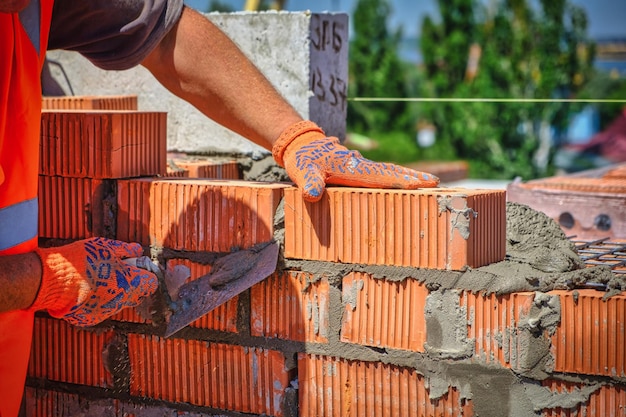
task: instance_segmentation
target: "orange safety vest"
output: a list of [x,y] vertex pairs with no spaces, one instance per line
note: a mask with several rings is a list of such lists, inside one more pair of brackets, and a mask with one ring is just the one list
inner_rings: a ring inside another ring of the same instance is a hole
[[[46,51],[52,11],[53,0],[31,0],[28,6],[19,13],[0,13],[0,256],[30,252],[37,247],[38,215],[37,197],[41,108],[41,91],[40,74]],[[31,346],[33,323],[33,312],[24,310],[0,313],[0,417],[17,417],[20,408]]]

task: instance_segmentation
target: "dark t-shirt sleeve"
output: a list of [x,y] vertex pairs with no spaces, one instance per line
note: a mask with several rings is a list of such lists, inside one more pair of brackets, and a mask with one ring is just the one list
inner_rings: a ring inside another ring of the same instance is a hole
[[49,39],[48,49],[65,49],[79,52],[100,68],[108,70],[123,70],[138,65],[154,48],[177,22],[182,12],[183,0],[55,0]]

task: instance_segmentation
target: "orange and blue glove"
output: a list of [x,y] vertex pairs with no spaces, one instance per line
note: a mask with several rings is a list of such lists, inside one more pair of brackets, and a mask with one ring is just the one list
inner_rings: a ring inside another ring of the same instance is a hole
[[322,196],[327,184],[341,185],[355,187],[410,189],[436,187],[439,183],[439,179],[431,174],[413,170],[389,163],[379,163],[364,158],[358,151],[350,150],[340,144],[336,137],[327,137],[322,129],[310,121],[301,121],[287,128],[280,136],[274,145],[272,151],[273,157],[280,166],[284,167],[292,181],[302,190],[304,199],[311,202],[318,201]]
[[142,256],[142,247],[137,243],[129,243],[101,238],[90,238],[59,247],[36,249],[37,253],[41,259],[43,272],[39,292],[31,308],[36,311],[46,309],[52,317],[62,318],[72,324],[80,326],[89,326],[97,324],[124,308],[138,305],[142,298],[156,292],[158,280],[155,274],[124,262],[125,258],[133,258]]

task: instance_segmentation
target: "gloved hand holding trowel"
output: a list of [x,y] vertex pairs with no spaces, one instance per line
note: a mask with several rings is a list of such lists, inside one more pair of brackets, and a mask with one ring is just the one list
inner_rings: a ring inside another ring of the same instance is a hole
[[[62,318],[75,325],[84,326],[93,325],[109,317],[125,307],[138,305],[142,298],[151,294],[157,289],[157,278],[152,267],[152,263],[141,258],[133,258],[141,255],[143,250],[141,245],[100,238],[91,238],[60,247],[41,248],[36,251],[40,258],[42,266],[42,276],[40,289],[31,309],[36,311],[45,309],[54,317]],[[140,265],[127,263],[127,258],[144,260]]]

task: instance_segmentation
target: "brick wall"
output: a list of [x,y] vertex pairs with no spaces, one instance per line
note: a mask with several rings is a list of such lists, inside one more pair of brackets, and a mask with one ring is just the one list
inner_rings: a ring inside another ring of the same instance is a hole
[[[505,192],[441,188],[415,191],[380,190],[331,187],[317,205],[304,202],[299,191],[287,183],[260,183],[227,178],[169,178],[160,117],[146,117],[146,139],[160,149],[136,153],[112,170],[100,163],[104,155],[113,153],[113,141],[100,141],[98,159],[86,157],[84,164],[41,165],[40,228],[43,244],[100,235],[138,242],[163,266],[188,265],[193,279],[208,272],[217,256],[275,238],[284,247],[277,272],[167,339],[161,336],[156,325],[131,308],[92,328],[79,329],[38,312],[26,391],[26,416],[177,416],[181,415],[270,416],[527,416],[622,415],[626,406],[626,353],[625,344],[626,296],[619,295],[604,301],[601,293],[593,290],[484,294],[456,288],[439,289],[420,277],[437,274],[452,282],[464,272],[505,259]],[[63,131],[43,156],[50,161],[63,161],[54,154],[86,130],[60,128],[50,123],[46,131]],[[71,115],[77,126],[95,118],[113,120],[108,112],[76,112]],[[44,115],[43,121],[63,120],[63,113]],[[110,135],[99,124],[95,124],[94,137]],[[145,117],[127,109],[124,117]]]

